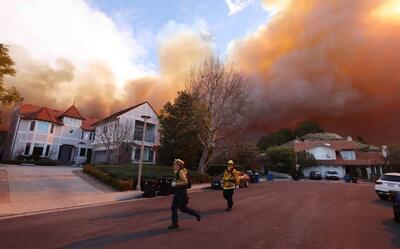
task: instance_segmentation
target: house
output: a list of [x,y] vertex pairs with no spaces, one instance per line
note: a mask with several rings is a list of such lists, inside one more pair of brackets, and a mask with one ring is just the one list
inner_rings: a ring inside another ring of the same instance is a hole
[[3,157],[3,156],[5,148],[5,144],[8,132],[10,128],[8,124],[4,123],[0,123],[0,161]]
[[321,172],[322,177],[325,177],[327,170],[333,170],[338,172],[340,178],[342,178],[346,175],[353,175],[355,174],[362,178],[369,179],[374,175],[379,176],[383,174],[384,166],[386,163],[386,152],[384,146],[382,151],[365,149],[370,147],[355,141],[353,141],[349,136],[347,139],[337,140],[339,139],[331,140],[320,140],[306,141],[294,140],[294,146],[295,152],[303,152],[303,151],[311,153],[315,158],[318,166],[303,169],[304,176],[308,177],[311,171],[316,170]]
[[14,109],[10,126],[11,128],[7,138],[5,156],[6,159],[29,158],[35,159],[46,158],[61,161],[65,163],[83,163],[89,161],[92,153],[91,144],[94,139],[94,129],[91,125],[98,120],[95,118],[84,118],[74,104],[66,110],[62,111],[40,106],[28,104],[20,104]]
[[138,162],[140,159],[140,154],[145,122],[142,116],[147,116],[150,118],[146,122],[146,131],[144,141],[144,150],[143,161],[152,164],[156,164],[157,149],[160,143],[159,126],[158,116],[152,107],[148,102],[144,102],[137,105],[129,107],[100,120],[93,124],[95,128],[95,139],[92,144],[93,148],[93,155],[92,162],[94,163],[122,161],[127,162]]

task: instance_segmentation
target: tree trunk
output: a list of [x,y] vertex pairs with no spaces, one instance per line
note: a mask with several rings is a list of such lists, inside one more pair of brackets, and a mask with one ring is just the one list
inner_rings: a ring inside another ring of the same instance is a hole
[[206,166],[208,162],[207,162],[209,151],[209,147],[208,145],[204,147],[203,152],[201,158],[199,162],[198,172],[202,174],[206,173],[205,172]]

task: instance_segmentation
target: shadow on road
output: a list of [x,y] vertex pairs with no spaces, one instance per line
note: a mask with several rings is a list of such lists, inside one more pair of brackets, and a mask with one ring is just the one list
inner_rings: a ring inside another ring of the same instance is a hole
[[157,209],[149,209],[145,210],[128,212],[120,213],[113,214],[108,216],[104,216],[92,219],[94,221],[96,221],[106,219],[123,219],[137,216],[145,214],[160,212],[170,210],[170,208],[161,208]]
[[373,204],[388,208],[392,208],[393,206],[392,202],[388,200],[374,199],[376,200],[371,201],[372,204],[373,202]]
[[[207,216],[217,215],[215,214],[225,213],[224,209],[214,209],[210,210],[200,211],[201,213],[200,212],[202,219],[209,217]],[[181,213],[179,220],[195,219],[194,218],[194,217],[184,213]],[[164,221],[169,220],[172,218],[168,217],[167,217],[157,220],[160,221]]]
[[89,248],[93,249],[98,248],[106,248],[106,247],[116,243],[125,242],[138,239],[157,236],[169,233],[185,231],[192,228],[187,228],[172,230],[168,230],[166,227],[161,229],[155,229],[138,232],[121,234],[119,235],[105,235],[91,238],[75,242],[59,248],[62,249],[72,249]]
[[391,240],[392,245],[396,248],[400,248],[400,224],[395,223],[393,218],[382,222],[385,228],[385,232],[386,231],[390,232],[393,236],[393,237]]

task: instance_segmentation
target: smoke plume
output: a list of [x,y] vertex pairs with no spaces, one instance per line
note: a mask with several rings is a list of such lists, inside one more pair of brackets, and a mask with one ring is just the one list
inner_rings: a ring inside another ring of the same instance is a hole
[[271,19],[257,30],[246,37],[236,41],[230,46],[230,51],[235,61],[256,79],[257,97],[257,120],[253,127],[263,130],[284,126],[289,126],[301,120],[312,119],[320,123],[326,129],[353,135],[362,135],[372,142],[399,142],[400,136],[392,136],[397,133],[400,121],[397,113],[400,107],[400,2],[376,0],[353,1],[335,0],[330,1],[318,0],[286,1],[263,1],[265,8],[274,13]]

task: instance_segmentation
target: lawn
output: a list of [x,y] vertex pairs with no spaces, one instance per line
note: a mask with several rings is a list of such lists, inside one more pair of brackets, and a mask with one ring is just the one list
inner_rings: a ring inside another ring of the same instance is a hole
[[[138,174],[138,164],[125,164],[123,165],[94,165],[95,168],[107,173],[111,176],[120,179],[136,179]],[[146,179],[169,178],[173,178],[174,174],[172,170],[172,166],[166,166],[154,165],[144,164],[142,168],[142,179]],[[196,171],[189,170],[189,175],[193,178],[191,179],[202,177],[201,174]]]

